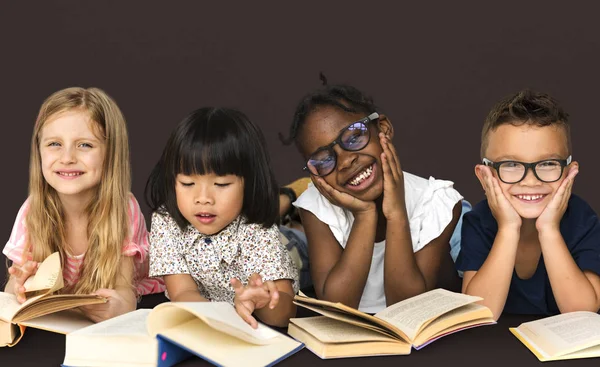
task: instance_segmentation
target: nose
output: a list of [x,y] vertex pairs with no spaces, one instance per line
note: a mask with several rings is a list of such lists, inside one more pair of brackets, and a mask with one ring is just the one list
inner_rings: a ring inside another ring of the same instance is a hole
[[532,168],[528,167],[526,174],[524,178],[520,183],[526,185],[530,186],[534,186],[542,184],[542,182],[536,177]]
[[74,147],[69,146],[65,146],[62,152],[60,159],[61,163],[66,164],[74,163],[76,161]]
[[194,204],[207,205],[213,205],[215,201],[214,198],[213,190],[209,187],[206,185],[197,185],[197,188],[194,193]]
[[343,149],[338,145],[335,145],[333,148],[336,154],[337,158],[337,169],[342,170],[351,167],[358,158],[357,152],[347,151]]

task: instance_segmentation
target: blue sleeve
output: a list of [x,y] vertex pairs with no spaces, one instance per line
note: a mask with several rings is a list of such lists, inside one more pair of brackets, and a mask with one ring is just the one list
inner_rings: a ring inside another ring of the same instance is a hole
[[587,270],[600,275],[600,222],[597,216],[594,215],[586,221],[581,231],[581,235],[573,246],[569,246],[572,255],[579,268],[583,271]]
[[493,242],[494,234],[491,234],[489,230],[485,228],[482,222],[482,218],[476,210],[464,214],[461,235],[461,249],[456,262],[456,268],[460,271],[478,271],[485,261],[491,249]]

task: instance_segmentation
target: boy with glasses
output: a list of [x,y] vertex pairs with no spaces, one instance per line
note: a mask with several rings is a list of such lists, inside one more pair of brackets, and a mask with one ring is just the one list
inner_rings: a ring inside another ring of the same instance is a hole
[[578,163],[572,160],[568,116],[553,98],[545,94],[524,90],[497,103],[489,113],[483,127],[481,148],[482,164],[475,166],[475,172],[485,192],[487,200],[480,202],[464,217],[460,252],[456,265],[464,273],[462,289],[464,293],[484,297],[482,303],[490,308],[497,319],[502,312],[526,314],[547,315],[584,310],[598,312],[600,304],[600,223],[596,214],[586,202],[570,192],[579,168]]

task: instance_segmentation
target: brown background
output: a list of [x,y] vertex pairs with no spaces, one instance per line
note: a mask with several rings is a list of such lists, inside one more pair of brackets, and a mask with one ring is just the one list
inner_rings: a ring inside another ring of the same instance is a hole
[[[30,133],[40,104],[52,92],[69,86],[100,87],[113,96],[127,117],[132,153],[133,189],[148,219],[149,214],[142,195],[145,182],[173,126],[192,109],[208,105],[239,107],[264,129],[277,179],[283,184],[302,175],[302,160],[293,146],[283,147],[276,136],[278,132],[287,133],[295,105],[303,94],[320,85],[317,73],[324,72],[331,83],[347,82],[371,94],[382,111],[390,116],[396,130],[395,142],[404,170],[415,174],[452,180],[459,191],[473,204],[484,197],[472,170],[479,158],[479,138],[482,121],[491,105],[500,98],[525,86],[548,92],[561,101],[572,118],[574,157],[582,165],[574,190],[600,211],[600,196],[596,194],[598,174],[598,95],[600,52],[598,5],[592,2],[507,1],[485,2],[378,2],[368,1],[322,2],[245,2],[241,3],[121,1],[84,2],[70,1],[2,1],[0,5],[0,94],[2,143],[0,153],[4,160],[0,237],[7,241],[18,209],[27,196]],[[6,272],[0,265],[0,281]]]

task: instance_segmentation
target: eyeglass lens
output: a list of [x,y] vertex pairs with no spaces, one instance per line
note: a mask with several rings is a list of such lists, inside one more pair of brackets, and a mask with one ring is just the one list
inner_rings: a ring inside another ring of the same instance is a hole
[[[535,173],[540,180],[550,182],[556,181],[562,176],[562,165],[557,161],[551,160],[540,162],[534,167]],[[518,162],[507,162],[499,165],[498,171],[500,178],[507,183],[515,183],[521,181],[524,177],[526,173],[526,166]]]
[[[363,149],[368,143],[370,137],[368,127],[364,122],[360,121],[349,125],[341,134],[338,140],[337,140],[341,148],[348,151],[357,151]],[[312,174],[321,176],[329,174],[335,168],[337,157],[332,147],[329,147],[312,154],[307,163],[307,166]]]

